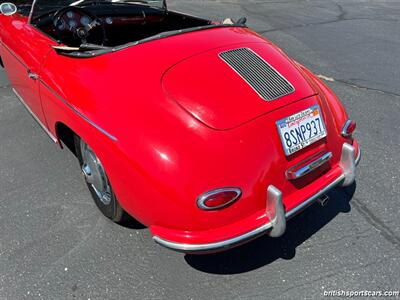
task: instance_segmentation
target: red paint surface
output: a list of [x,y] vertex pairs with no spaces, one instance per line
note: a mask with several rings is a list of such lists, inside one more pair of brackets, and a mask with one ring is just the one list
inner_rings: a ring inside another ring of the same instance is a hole
[[[289,211],[342,174],[338,165],[343,142],[352,142],[341,137],[340,131],[348,117],[340,101],[321,81],[304,68],[293,62],[269,41],[246,28],[218,28],[184,34],[140,44],[114,53],[86,59],[69,58],[58,54],[50,47],[56,43],[26,23],[27,19],[16,15],[11,17],[0,16],[0,25],[2,45],[0,53],[13,86],[52,133],[57,136],[56,123],[62,123],[68,126],[92,147],[103,163],[119,201],[126,211],[149,227],[152,233],[170,241],[185,243],[206,243],[224,240],[249,231],[269,221],[265,215],[267,187],[272,184],[282,191],[285,208]],[[223,62],[217,56],[220,51],[241,47],[250,48],[263,57],[295,86],[297,92],[269,103],[263,100]],[[316,104],[320,105],[328,133],[326,138],[286,158],[284,153],[275,122]],[[221,211],[201,211],[196,204],[197,197],[205,192],[225,186],[241,188],[243,194],[239,201]],[[333,158],[328,166],[295,183],[284,178],[286,170],[322,150],[333,152]],[[41,83],[27,79],[27,68],[34,70],[51,90]],[[118,141],[113,141],[81,117],[76,111],[115,137]]]

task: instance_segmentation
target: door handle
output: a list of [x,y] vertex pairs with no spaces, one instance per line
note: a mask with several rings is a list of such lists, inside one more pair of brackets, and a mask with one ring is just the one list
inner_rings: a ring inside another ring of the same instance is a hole
[[34,73],[30,70],[28,70],[28,77],[31,79],[36,81],[39,77],[36,73]]

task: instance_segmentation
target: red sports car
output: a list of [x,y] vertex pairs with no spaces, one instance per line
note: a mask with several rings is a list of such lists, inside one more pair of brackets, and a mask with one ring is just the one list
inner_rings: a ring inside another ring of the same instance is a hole
[[168,10],[165,1],[99,0],[28,0],[2,4],[0,19],[1,45],[0,56],[16,95],[55,143],[68,148],[77,156],[85,179],[96,204],[105,216],[116,222],[122,222],[128,214],[148,226],[156,242],[168,248],[188,253],[210,253],[234,247],[264,234],[276,237],[284,234],[287,220],[315,201],[326,199],[325,193],[334,187],[351,185],[355,179],[355,169],[361,153],[353,134],[356,124],[347,115],[340,101],[319,79],[303,66],[288,57],[270,41],[247,28],[245,19],[216,22]]

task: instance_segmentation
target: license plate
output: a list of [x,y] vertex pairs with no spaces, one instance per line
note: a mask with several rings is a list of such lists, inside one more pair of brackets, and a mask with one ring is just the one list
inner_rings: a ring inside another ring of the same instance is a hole
[[278,121],[277,124],[278,129],[282,143],[286,156],[288,156],[310,145],[327,136],[326,128],[323,119],[320,108],[317,104],[305,110],[290,116]]

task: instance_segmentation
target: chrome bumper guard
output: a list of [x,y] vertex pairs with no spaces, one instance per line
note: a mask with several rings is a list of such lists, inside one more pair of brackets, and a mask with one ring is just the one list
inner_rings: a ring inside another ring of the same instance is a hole
[[355,169],[361,158],[361,150],[355,160],[355,151],[354,147],[346,143],[343,145],[341,159],[339,165],[343,171],[342,175],[309,198],[293,209],[285,213],[284,206],[282,202],[282,192],[271,184],[268,188],[267,193],[266,213],[271,221],[251,231],[239,236],[219,242],[204,244],[185,244],[168,241],[156,236],[152,237],[155,242],[167,248],[180,252],[198,254],[212,253],[222,251],[240,245],[256,238],[264,234],[267,234],[272,237],[280,237],[285,233],[287,220],[293,217],[312,204],[318,199],[336,186],[350,186],[355,180]]

